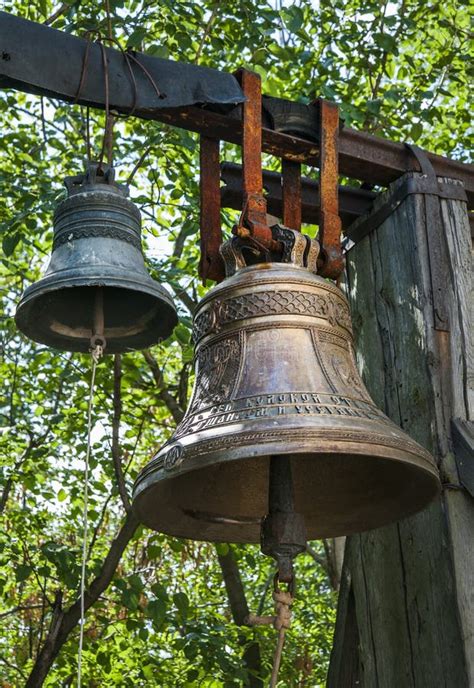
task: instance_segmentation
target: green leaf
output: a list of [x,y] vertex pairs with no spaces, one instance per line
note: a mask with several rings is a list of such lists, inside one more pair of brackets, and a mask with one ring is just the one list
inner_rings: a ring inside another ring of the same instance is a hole
[[159,557],[162,551],[162,549],[161,545],[155,544],[149,544],[147,548],[147,554],[149,559],[155,559]]
[[189,599],[185,592],[178,592],[173,595],[173,600],[179,613],[183,620],[187,619],[189,608]]
[[151,590],[157,597],[161,598],[166,601],[167,599],[168,601],[168,594],[165,586],[161,583],[156,583],[151,586]]
[[47,0],[39,0],[39,8],[42,15],[42,16],[47,17],[48,15],[48,5]]
[[140,592],[144,589],[145,586],[141,578],[136,574],[134,574],[130,576],[128,580],[130,585],[135,591]]
[[4,254],[8,257],[13,254],[13,253],[21,238],[21,233],[17,232],[18,233],[6,235],[2,241],[2,246]]
[[181,323],[176,326],[174,330],[174,334],[180,343],[184,345],[188,345],[190,341],[191,337],[191,333],[189,329]]
[[417,141],[420,137],[423,131],[423,125],[419,122],[417,123],[413,123],[410,132],[410,136],[413,141]]
[[398,54],[397,42],[395,38],[389,34],[385,33],[375,33],[374,36],[375,43],[380,47],[386,52],[389,53]]
[[137,48],[139,49],[147,34],[147,29],[143,27],[139,27],[133,31],[131,35],[127,38],[127,45],[130,47]]
[[228,554],[229,550],[229,545],[226,543],[217,543],[216,546],[216,550],[219,556],[224,556]]
[[31,574],[33,570],[31,566],[24,564],[22,564],[15,568],[15,575],[17,582],[22,582],[26,580]]
[[146,52],[152,56],[164,59],[169,59],[169,51],[167,47],[163,45],[154,44],[147,48]]
[[290,32],[294,33],[298,32],[302,25],[304,21],[304,14],[300,7],[294,5],[287,8],[282,9],[280,13],[284,23]]
[[153,620],[154,626],[158,629],[162,626],[165,620],[166,612],[166,602],[160,598],[161,599],[151,600],[146,607],[146,615]]

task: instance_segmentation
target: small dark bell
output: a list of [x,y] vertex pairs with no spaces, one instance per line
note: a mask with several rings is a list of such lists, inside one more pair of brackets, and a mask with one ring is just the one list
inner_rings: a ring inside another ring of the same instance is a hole
[[[158,531],[199,540],[234,542],[258,542],[262,533],[271,553],[278,556],[277,545],[305,543],[303,520],[308,538],[332,537],[379,527],[422,509],[441,489],[436,465],[431,455],[376,408],[356,368],[349,305],[342,290],[305,267],[300,258],[310,255],[300,234],[301,246],[288,263],[263,263],[245,267],[241,257],[227,249],[226,262],[236,272],[206,294],[196,311],[194,321],[196,381],[188,411],[172,437],[139,475],[134,490],[134,509],[143,523]],[[284,494],[279,488],[288,484],[292,474],[293,495]],[[295,512],[298,516],[291,521],[285,516]],[[273,515],[268,503],[278,506]]]
[[61,350],[87,352],[91,345],[99,292],[107,351],[111,353],[144,348],[170,335],[177,322],[176,311],[171,297],[163,287],[151,278],[146,269],[141,246],[141,224],[139,210],[126,196],[128,191],[114,182],[114,171],[110,167],[91,164],[84,175],[65,179],[69,197],[57,207],[54,218],[54,235],[52,256],[44,277],[26,289],[18,306],[15,318],[18,328],[27,336],[33,340]]

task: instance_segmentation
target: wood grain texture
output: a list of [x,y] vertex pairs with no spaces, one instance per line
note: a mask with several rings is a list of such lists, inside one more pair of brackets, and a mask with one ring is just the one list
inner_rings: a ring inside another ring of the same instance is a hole
[[[435,329],[432,277],[428,247],[430,229],[425,196],[409,196],[379,228],[348,252],[347,289],[351,303],[360,370],[374,401],[411,436],[435,455],[444,482],[454,486],[443,490],[442,497],[423,512],[388,527],[348,538],[341,589],[341,601],[350,594],[344,587],[350,585],[355,603],[359,643],[360,683],[354,682],[340,664],[353,661],[347,647],[346,625],[352,623],[348,615],[338,614],[328,688],[348,688],[356,685],[366,688],[467,688],[474,684],[472,643],[474,608],[473,558],[474,503],[467,493],[460,488],[450,440],[450,424],[453,417],[469,418],[472,380],[472,279],[469,224],[464,202],[441,200],[443,231],[441,261],[443,305],[449,314],[449,332]],[[390,189],[394,191],[403,180],[397,180]],[[375,210],[387,198],[377,199]]]

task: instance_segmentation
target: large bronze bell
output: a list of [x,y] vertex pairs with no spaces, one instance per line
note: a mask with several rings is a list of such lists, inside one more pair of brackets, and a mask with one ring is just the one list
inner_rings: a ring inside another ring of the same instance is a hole
[[375,407],[358,373],[355,362],[349,305],[341,289],[301,265],[301,256],[292,257],[293,263],[261,263],[245,267],[233,248],[230,261],[234,261],[235,273],[210,291],[200,303],[194,318],[195,362],[195,386],[187,413],[171,439],[165,444],[137,478],[133,505],[142,522],[158,531],[199,540],[238,542],[259,542],[261,521],[268,514],[270,458],[290,456],[295,511],[304,516],[307,538],[337,536],[378,527],[420,510],[439,492],[439,482],[433,457]]
[[27,288],[17,308],[16,321],[20,330],[31,339],[58,349],[73,351],[89,351],[94,333],[94,319],[99,294],[104,337],[107,343],[107,352],[120,352],[143,348],[169,336],[177,322],[176,312],[171,298],[167,291],[150,277],[145,267],[141,245],[140,215],[136,206],[126,198],[127,190],[114,182],[113,168],[105,166],[101,169],[95,164],[90,164],[85,175],[65,179],[69,197],[57,207],[54,218],[54,235],[52,256],[44,277]]

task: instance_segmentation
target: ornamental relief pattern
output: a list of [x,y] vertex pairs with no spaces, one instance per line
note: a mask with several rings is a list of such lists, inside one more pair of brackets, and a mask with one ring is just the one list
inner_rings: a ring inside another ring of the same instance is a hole
[[223,300],[216,299],[204,310],[198,314],[194,322],[193,337],[195,342],[199,341],[203,336],[219,332],[221,327],[233,322],[253,317],[272,315],[310,315],[322,318],[328,321],[330,325],[343,327],[350,333],[352,332],[350,314],[347,305],[334,295],[291,290],[278,291],[272,290],[250,293]]
[[[358,431],[332,431],[328,429],[317,431],[311,430],[306,433],[306,439],[317,442],[319,440],[366,443],[398,449],[412,453],[432,466],[432,460],[430,454],[419,445],[408,438],[396,437],[384,434]],[[278,441],[289,441],[294,440],[301,443],[301,433],[289,430],[279,430],[272,432],[265,431],[228,435],[201,442],[189,447],[189,459],[211,452],[245,445],[266,444]]]
[[95,227],[77,229],[76,228],[66,229],[61,232],[56,234],[53,241],[53,250],[71,241],[88,238],[108,238],[120,240],[130,244],[140,251],[142,250],[140,237],[133,234],[129,231],[117,228]]
[[[170,461],[167,456],[168,452],[160,454],[153,459],[142,473],[140,480],[144,479],[147,475],[163,468],[168,471],[178,467],[182,463],[183,459],[190,460],[215,451],[226,450],[247,445],[266,444],[278,441],[294,441],[301,442],[301,434],[291,430],[279,430],[271,432],[267,430],[231,435],[227,435],[190,445],[186,451],[180,444],[178,452],[179,456],[178,461]],[[413,454],[432,466],[432,459],[429,453],[418,444],[409,438],[396,437],[385,434],[357,431],[345,431],[325,429],[323,430],[308,430],[305,434],[306,439],[317,443],[322,440],[331,441],[336,440],[350,442],[359,442],[399,449]]]
[[207,346],[203,346],[197,354],[195,386],[189,407],[184,419],[178,427],[174,436],[179,437],[187,433],[194,416],[200,409],[226,401],[231,397],[237,380],[243,353],[243,335],[239,333],[234,336],[222,339]]

